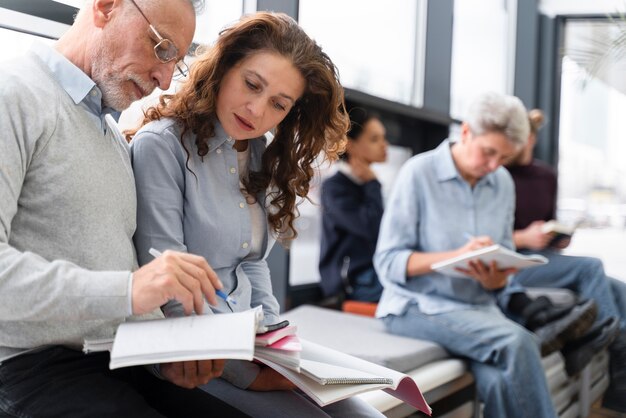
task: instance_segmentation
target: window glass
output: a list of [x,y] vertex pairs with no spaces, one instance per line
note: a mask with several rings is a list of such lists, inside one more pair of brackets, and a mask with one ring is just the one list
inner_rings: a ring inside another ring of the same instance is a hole
[[30,47],[34,40],[37,40],[51,45],[54,41],[50,39],[16,31],[0,27],[0,43],[4,45],[2,54],[0,57],[0,61],[9,60],[24,54]]
[[210,44],[214,42],[222,29],[240,18],[244,7],[243,0],[230,0],[226,1],[220,0],[205,0],[205,7],[201,14],[197,16],[196,27],[196,31],[194,37],[194,42],[201,44]]
[[[339,70],[342,84],[347,87],[362,91],[380,97],[408,104],[412,103],[416,87],[414,82],[416,47],[416,25],[419,0],[395,0],[391,2],[376,0],[299,0],[299,22],[308,34],[316,40],[331,58]],[[417,100],[421,102],[421,96]]]
[[487,91],[512,94],[512,78],[510,71],[513,67],[513,57],[508,54],[515,49],[515,37],[514,32],[516,15],[515,10],[516,0],[463,0],[454,2],[453,38],[451,69],[451,117],[463,119],[468,106],[475,97]]

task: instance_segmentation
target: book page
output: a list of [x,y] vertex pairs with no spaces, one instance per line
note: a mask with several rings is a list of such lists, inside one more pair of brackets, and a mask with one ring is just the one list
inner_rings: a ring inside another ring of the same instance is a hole
[[255,332],[257,324],[257,308],[237,313],[227,313],[216,315],[199,315],[143,321],[128,322],[120,324],[115,337],[111,354],[110,369],[137,365],[179,361],[213,359],[235,359],[252,360],[253,356]]
[[460,268],[467,269],[469,260],[479,260],[486,264],[490,264],[493,260],[496,262],[499,269],[515,268],[522,269],[539,265],[546,264],[549,260],[545,257],[537,254],[529,255],[524,255],[508,249],[496,244],[473,251],[467,253],[460,256],[432,264],[431,267],[433,270],[451,277],[470,277],[455,269]]
[[321,385],[309,377],[278,364],[259,359],[259,360],[285,376],[313,399],[321,406],[362,393],[373,390],[381,389],[429,415],[431,411],[414,380],[405,374],[306,340],[301,338],[302,349],[301,360],[310,360],[355,370],[355,375],[360,375],[364,372],[371,375],[391,379],[392,384],[355,384]]

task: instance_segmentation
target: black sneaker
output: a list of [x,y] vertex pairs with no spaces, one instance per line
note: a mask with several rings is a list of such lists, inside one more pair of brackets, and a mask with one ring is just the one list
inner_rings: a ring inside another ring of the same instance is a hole
[[579,301],[567,314],[555,320],[533,330],[533,331],[539,338],[541,342],[541,355],[545,356],[555,351],[562,349],[566,343],[580,338],[592,327],[597,315],[597,306],[593,300]]
[[581,338],[566,344],[564,348],[561,350],[565,360],[565,368],[569,376],[573,376],[585,368],[595,354],[607,348],[615,339],[619,331],[619,321],[614,317],[609,317],[600,323],[596,324]]

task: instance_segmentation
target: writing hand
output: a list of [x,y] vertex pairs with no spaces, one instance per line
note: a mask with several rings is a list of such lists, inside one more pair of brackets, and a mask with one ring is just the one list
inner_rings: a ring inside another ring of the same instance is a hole
[[217,305],[215,290],[223,287],[216,274],[204,258],[196,255],[168,250],[133,273],[132,294],[132,310],[134,314],[142,314],[150,312],[173,299],[179,301],[183,306],[185,314],[189,315],[193,312],[202,313],[205,296],[211,305]]
[[459,248],[458,253],[461,254],[479,249],[484,247],[489,246],[494,244],[492,240],[489,236],[480,236],[476,237],[470,237],[466,244]]

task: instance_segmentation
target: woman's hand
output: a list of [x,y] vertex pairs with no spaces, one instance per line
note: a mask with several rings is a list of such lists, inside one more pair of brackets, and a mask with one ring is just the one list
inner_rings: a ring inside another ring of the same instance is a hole
[[476,261],[469,261],[467,269],[456,268],[457,270],[472,277],[480,283],[482,287],[488,290],[494,290],[502,288],[507,285],[507,277],[512,274],[518,271],[514,268],[503,269],[499,269],[495,261],[493,261],[488,265],[478,260]]
[[543,228],[544,221],[534,221],[525,228],[524,229],[515,231],[514,238],[516,246],[520,248],[525,248],[537,251],[545,249],[548,245],[554,234],[543,232],[542,226]]
[[477,237],[473,237],[464,245],[457,250],[459,255],[472,251],[488,246],[492,245],[494,244],[492,240],[489,236],[479,236]]
[[350,160],[350,164],[352,171],[353,175],[360,179],[364,182],[367,182],[376,179],[376,175],[367,162],[361,159],[356,156],[352,157],[351,155]]
[[259,391],[289,390],[295,389],[296,387],[292,382],[271,368],[266,366],[262,366],[257,377],[248,388],[248,390]]

